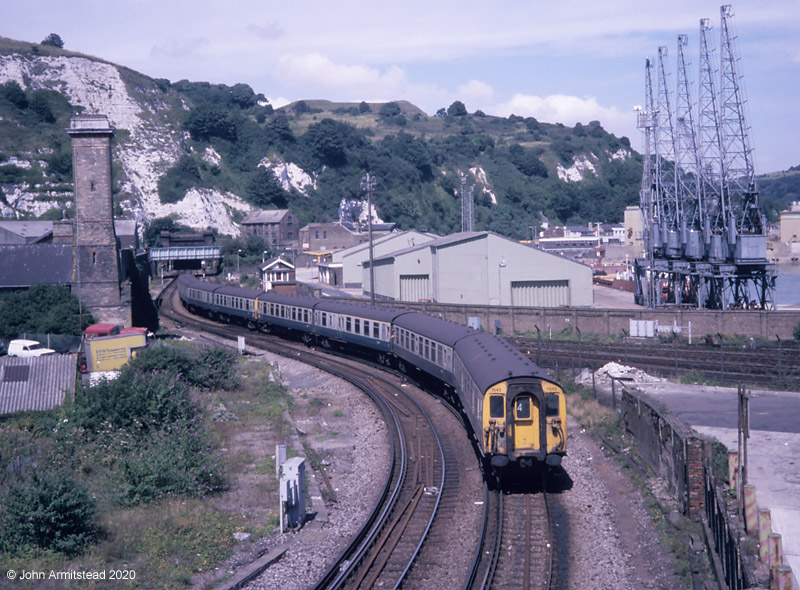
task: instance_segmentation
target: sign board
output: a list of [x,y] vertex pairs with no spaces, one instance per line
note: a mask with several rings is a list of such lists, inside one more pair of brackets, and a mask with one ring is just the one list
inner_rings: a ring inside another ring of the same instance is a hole
[[84,350],[87,363],[87,368],[90,372],[118,370],[137,354],[135,350],[147,346],[146,335],[142,333],[129,333],[91,339],[85,341]]

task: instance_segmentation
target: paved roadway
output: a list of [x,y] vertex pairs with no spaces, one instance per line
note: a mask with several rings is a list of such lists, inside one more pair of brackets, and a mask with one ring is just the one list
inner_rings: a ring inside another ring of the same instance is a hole
[[[800,393],[750,390],[750,437],[748,441],[748,483],[755,485],[757,506],[770,509],[773,532],[781,535],[785,563],[791,566],[794,578],[793,587],[799,588],[797,580],[800,573]],[[738,397],[736,388],[693,386],[663,382],[655,384],[636,384],[638,388],[661,401],[673,413],[679,416],[701,434],[715,438],[732,450],[736,450],[738,445]]]

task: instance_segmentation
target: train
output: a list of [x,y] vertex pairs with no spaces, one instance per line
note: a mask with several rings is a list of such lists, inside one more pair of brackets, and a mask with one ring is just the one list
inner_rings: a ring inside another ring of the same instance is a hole
[[300,340],[308,345],[340,350],[355,356],[367,356],[412,378],[439,386],[438,392],[462,411],[475,438],[479,454],[491,469],[557,467],[567,451],[567,426],[565,396],[561,387],[519,351],[505,341],[491,334],[422,313],[371,305],[356,301],[320,298],[250,289],[214,282],[183,273],[176,279],[180,298],[187,311],[221,322],[242,324],[250,329]]

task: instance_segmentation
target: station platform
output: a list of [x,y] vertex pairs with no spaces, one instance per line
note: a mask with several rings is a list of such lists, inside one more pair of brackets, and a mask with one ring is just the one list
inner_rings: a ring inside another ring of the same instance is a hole
[[[770,509],[772,531],[781,535],[784,563],[792,568],[794,588],[799,588],[798,579],[800,572],[800,392],[788,392],[748,389],[750,393],[750,437],[747,442],[748,460],[748,483],[755,485],[757,506]],[[736,388],[660,383],[637,384],[637,388],[658,400],[700,434],[715,438],[732,451],[738,448],[738,394]]]

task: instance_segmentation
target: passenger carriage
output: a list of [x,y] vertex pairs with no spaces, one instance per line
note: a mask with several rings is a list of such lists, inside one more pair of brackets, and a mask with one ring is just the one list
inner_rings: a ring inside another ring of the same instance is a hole
[[256,303],[260,293],[256,290],[226,285],[222,285],[214,289],[212,311],[220,321],[240,323],[254,329],[256,324]]
[[566,406],[563,392],[557,384],[549,380],[540,369],[509,344],[487,333],[476,332],[455,343],[454,379],[465,411],[479,442],[479,446],[485,457],[490,457],[493,467],[504,467],[512,460],[524,467],[533,466],[535,462],[552,466],[559,465],[566,452]]
[[322,300],[314,306],[314,330],[320,344],[326,347],[352,345],[374,352],[381,363],[389,364],[391,352],[392,322],[398,317],[408,313],[406,311],[372,306],[337,300]]
[[399,369],[405,373],[409,364],[446,383],[453,383],[453,355],[455,342],[475,331],[467,327],[419,313],[407,313],[396,318],[393,322],[394,327],[393,350],[394,354],[399,360]]
[[257,320],[258,328],[267,333],[276,331],[295,336],[300,336],[304,342],[310,343],[313,331],[313,307],[320,300],[309,297],[269,292],[258,295],[257,314]]
[[178,279],[178,288],[181,299],[186,305],[188,310],[192,313],[197,313],[197,311],[203,311],[206,315],[213,310],[214,303],[213,290],[222,285],[197,278],[189,274],[181,274]]

